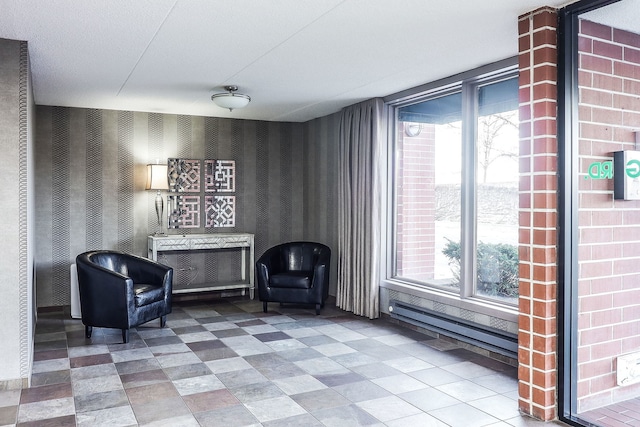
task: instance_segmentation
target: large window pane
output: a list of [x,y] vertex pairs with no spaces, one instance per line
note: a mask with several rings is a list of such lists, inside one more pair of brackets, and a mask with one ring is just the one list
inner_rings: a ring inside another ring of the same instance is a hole
[[511,79],[500,82],[478,87],[479,115],[477,121],[477,166],[476,189],[477,204],[476,227],[477,239],[476,256],[477,274],[475,295],[486,297],[509,303],[516,303],[518,294],[518,183],[519,179],[518,162],[519,153],[517,79]]
[[396,222],[395,245],[395,276],[406,280],[433,285],[458,292],[460,277],[459,263],[452,261],[451,252],[460,253],[461,213],[462,153],[461,130],[461,93],[457,93],[399,108],[396,141]]

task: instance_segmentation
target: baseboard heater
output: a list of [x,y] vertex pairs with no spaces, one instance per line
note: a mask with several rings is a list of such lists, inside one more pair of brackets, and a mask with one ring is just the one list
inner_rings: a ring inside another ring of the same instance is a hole
[[510,333],[493,328],[481,326],[472,322],[396,300],[391,300],[390,305],[390,317],[449,336],[472,345],[509,357],[517,359],[518,342],[516,334]]

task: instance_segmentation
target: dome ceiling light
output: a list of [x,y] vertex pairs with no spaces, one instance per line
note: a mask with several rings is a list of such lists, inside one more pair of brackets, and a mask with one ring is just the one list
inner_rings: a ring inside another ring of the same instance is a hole
[[218,93],[211,96],[212,101],[218,106],[222,108],[227,108],[231,111],[242,108],[246,107],[251,100],[250,96],[243,94],[236,93],[238,87],[234,85],[231,85],[223,87],[228,92]]

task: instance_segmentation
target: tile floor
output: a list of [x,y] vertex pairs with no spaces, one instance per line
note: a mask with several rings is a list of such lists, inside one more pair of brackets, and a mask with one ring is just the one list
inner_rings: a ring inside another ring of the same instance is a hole
[[319,317],[310,309],[270,304],[270,313],[263,313],[261,303],[246,299],[176,302],[163,330],[156,320],[131,331],[130,343],[122,345],[120,331],[94,328],[92,340],[85,339],[82,322],[69,318],[68,309],[39,313],[31,389],[0,392],[0,426],[219,426],[463,426],[527,426],[548,425],[520,415],[517,409],[517,385],[515,368],[382,319],[372,321],[349,314],[327,305]]

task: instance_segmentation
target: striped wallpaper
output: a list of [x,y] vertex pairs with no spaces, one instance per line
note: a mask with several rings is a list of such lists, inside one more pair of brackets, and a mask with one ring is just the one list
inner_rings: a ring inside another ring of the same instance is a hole
[[[335,162],[337,150],[338,114],[303,123],[271,122],[108,110],[39,106],[36,112],[36,134],[35,141],[37,306],[69,305],[69,268],[78,253],[95,249],[113,249],[147,256],[147,236],[158,230],[154,201],[156,192],[144,190],[147,164],[173,157],[199,159],[229,159],[236,161],[236,223],[234,228],[214,229],[209,228],[169,230],[169,233],[249,232],[255,234],[256,257],[276,243],[300,239],[322,241],[335,249],[336,187]],[[178,269],[175,280],[197,282],[237,278],[238,252],[205,253],[199,256],[173,255],[166,261]]]

